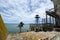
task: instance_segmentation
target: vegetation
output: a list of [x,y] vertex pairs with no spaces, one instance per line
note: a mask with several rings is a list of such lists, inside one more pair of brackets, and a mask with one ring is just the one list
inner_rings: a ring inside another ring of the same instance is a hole
[[21,28],[23,27],[24,23],[22,22],[20,22],[18,26],[20,29],[20,34],[21,32]]

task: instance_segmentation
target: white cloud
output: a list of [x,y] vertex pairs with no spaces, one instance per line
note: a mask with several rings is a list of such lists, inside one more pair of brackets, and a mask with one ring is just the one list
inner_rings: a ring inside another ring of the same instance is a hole
[[48,9],[53,8],[53,5],[51,1],[49,0],[31,0],[31,4],[30,2],[29,4],[30,1],[28,0],[1,0],[0,3],[1,4],[0,7],[0,13],[2,16],[4,20],[4,22],[12,23],[10,22],[16,23],[14,22],[19,23],[21,21],[26,22],[30,22],[30,23],[34,21],[36,19],[34,18],[36,14],[40,14],[38,15],[42,18],[45,18],[45,11]]

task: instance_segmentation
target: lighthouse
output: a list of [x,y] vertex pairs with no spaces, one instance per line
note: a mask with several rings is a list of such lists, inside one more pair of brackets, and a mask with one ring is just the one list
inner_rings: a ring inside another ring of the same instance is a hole
[[35,16],[36,22],[36,24],[39,24],[39,18],[40,18],[38,14]]

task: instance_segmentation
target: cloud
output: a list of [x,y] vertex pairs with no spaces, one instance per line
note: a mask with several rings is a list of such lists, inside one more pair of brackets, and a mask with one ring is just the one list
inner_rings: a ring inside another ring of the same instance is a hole
[[18,22],[22,21],[26,23],[28,23],[26,22],[30,23],[35,21],[35,18],[34,18],[36,14],[39,14],[40,18],[45,18],[45,11],[49,9],[53,8],[53,3],[49,0],[0,0],[0,13],[2,16],[5,23],[20,23]]

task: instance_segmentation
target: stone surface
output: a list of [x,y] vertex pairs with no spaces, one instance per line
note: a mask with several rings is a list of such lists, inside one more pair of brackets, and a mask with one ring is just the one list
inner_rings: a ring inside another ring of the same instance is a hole
[[26,32],[22,33],[18,33],[14,34],[9,34],[7,40],[42,40],[40,39],[45,40],[43,39],[48,40],[60,40],[60,32]]

